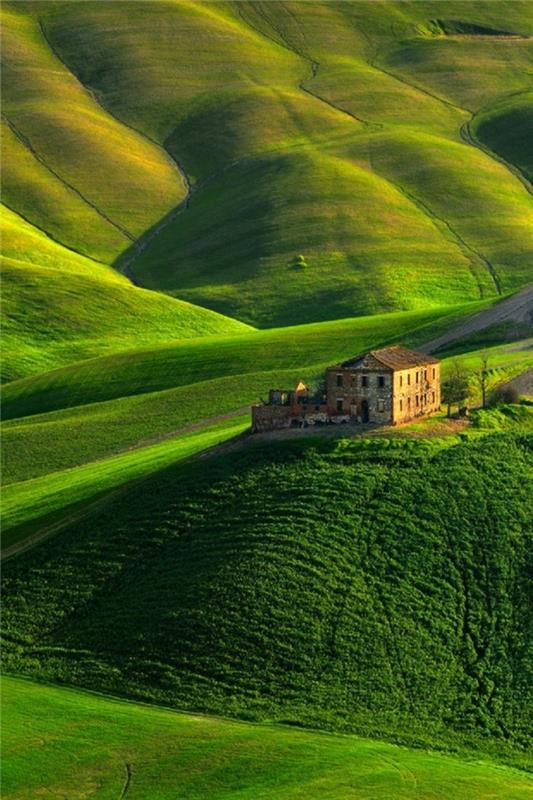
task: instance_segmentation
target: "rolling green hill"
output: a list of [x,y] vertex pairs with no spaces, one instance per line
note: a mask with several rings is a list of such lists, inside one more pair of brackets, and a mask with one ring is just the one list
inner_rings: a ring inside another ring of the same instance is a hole
[[[533,249],[532,148],[533,6],[527,0],[332,2],[149,0],[5,0],[2,8],[3,506],[3,668],[11,673],[152,703],[147,707],[7,677],[4,795],[15,800],[45,796],[112,798],[376,798],[524,798],[531,793],[531,770],[530,657],[532,410],[529,402],[473,411],[470,421],[432,418],[395,431],[297,431],[285,438],[248,436],[249,406],[274,386],[319,381],[324,367],[371,348],[396,343],[414,347],[438,340],[445,377],[456,358],[467,369],[479,369],[481,353],[489,354],[489,388],[533,365],[527,295]],[[228,719],[171,713],[155,703]],[[337,735],[297,730],[289,725],[335,731]]]
[[48,370],[100,354],[138,348],[152,343],[212,334],[248,332],[249,326],[205,309],[153,292],[134,287],[127,279],[109,267],[68,250],[7,209],[3,209],[2,229],[3,363],[3,380],[12,380]]
[[525,436],[509,433],[482,437],[479,441],[411,440],[346,441],[310,439],[251,447],[208,460],[173,466],[85,520],[4,564],[4,669],[187,708],[357,731],[405,742],[459,744],[492,749],[501,755],[526,745],[530,731],[528,720],[527,600],[531,575],[531,494],[524,477],[531,469],[530,444]]
[[[417,751],[349,736],[335,736],[274,725],[255,725],[218,718],[186,715],[71,690],[4,678],[2,703],[4,749],[9,758],[4,770],[3,788],[5,800],[28,800],[44,793],[73,800],[115,798],[125,791],[131,800],[175,800],[178,796],[193,800],[281,800],[306,800],[311,797],[341,797],[350,800],[370,796],[376,800],[413,800],[422,794],[437,800],[448,800],[450,792],[459,800],[489,800],[497,796],[501,800],[525,800],[531,796],[531,777],[515,769],[428,752]],[[27,736],[30,717],[33,735]]]
[[[2,422],[2,473],[4,486],[2,517],[2,556],[9,555],[58,530],[68,522],[94,511],[94,507],[107,501],[110,492],[127,490],[131,483],[143,480],[165,466],[190,457],[249,430],[250,418],[249,405],[256,401],[260,390],[266,392],[271,385],[295,382],[302,371],[248,372],[190,384],[173,389],[141,394]],[[481,353],[489,357],[488,389],[533,366],[533,357],[527,350],[527,341],[453,356],[443,362],[444,377],[457,359],[472,372],[479,368]],[[494,430],[498,425],[531,432],[532,417],[527,406],[517,406],[517,413],[506,416],[496,409],[477,414],[473,428],[461,435],[466,437]],[[413,424],[412,435],[438,435],[434,418]],[[456,431],[445,424],[440,432],[453,444]],[[475,405],[479,400],[479,388],[472,382],[470,402]],[[395,437],[396,432],[386,428],[381,435]],[[360,432],[352,431],[352,435],[360,439]],[[320,374],[315,366],[314,377]]]
[[[269,373],[291,370],[291,381],[299,378],[303,370],[305,378],[313,376],[325,366],[348,357],[367,348],[401,340],[412,344],[428,340],[459,320],[486,307],[491,301],[417,312],[403,312],[363,317],[227,336],[219,336],[166,343],[158,347],[144,348],[79,362],[66,367],[12,382],[4,387],[3,400],[4,420],[12,418],[117,398],[195,384],[217,378],[262,372]],[[256,392],[267,390],[268,384],[255,382]]]
[[[11,153],[5,183],[5,202],[64,244],[123,269],[139,283],[265,328],[387,311],[424,309],[490,297],[517,289],[528,281],[533,211],[528,183],[530,106],[526,98],[532,49],[533,20],[530,3],[453,2],[443,3],[201,3],[169,2],[124,4],[67,2],[6,3],[4,33],[6,148]],[[501,135],[518,121],[524,133]],[[306,257],[304,269],[294,262],[299,253]]]

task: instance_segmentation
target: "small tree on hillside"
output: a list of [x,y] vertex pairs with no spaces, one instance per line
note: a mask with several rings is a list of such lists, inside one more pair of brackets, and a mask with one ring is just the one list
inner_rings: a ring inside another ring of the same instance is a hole
[[447,378],[443,383],[441,389],[442,400],[447,406],[447,416],[450,417],[452,405],[460,405],[464,403],[469,394],[469,382],[468,375],[459,362],[455,361]]

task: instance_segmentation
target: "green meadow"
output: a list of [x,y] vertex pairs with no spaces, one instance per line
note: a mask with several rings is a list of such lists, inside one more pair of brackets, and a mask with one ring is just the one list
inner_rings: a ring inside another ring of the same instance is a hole
[[[393,3],[199,3],[189,2],[131,3],[125,15],[123,5],[104,3],[5,3],[4,44],[6,151],[5,202],[62,244],[125,271],[141,285],[205,306],[261,328],[401,310],[416,310],[492,297],[520,288],[528,279],[533,215],[527,183],[527,127],[532,116],[527,94],[533,24],[529,3]],[[506,118],[523,132],[501,142]],[[305,255],[305,268],[294,264],[297,254]]]
[[491,300],[462,306],[415,312],[401,312],[261,331],[228,336],[205,337],[184,341],[168,342],[160,346],[120,352],[106,357],[90,359],[9,383],[4,387],[3,398],[4,419],[85,404],[194,384],[203,381],[255,372],[293,369],[295,380],[302,369],[309,373],[309,366],[316,369],[346,358],[366,348],[401,341],[413,344],[429,340],[455,323],[489,306]]
[[358,440],[312,437],[232,448],[207,458],[175,463],[145,479],[141,490],[134,484],[88,516],[63,525],[56,535],[6,561],[3,568],[4,668],[9,671],[190,710],[348,731],[417,746],[474,749],[523,763],[530,743],[527,652],[524,643],[531,575],[531,495],[527,475],[531,473],[531,413],[478,437]]
[[379,800],[391,797],[410,800],[423,794],[439,800],[448,800],[451,793],[460,800],[489,800],[496,796],[502,800],[525,800],[531,796],[531,778],[520,770],[428,751],[414,750],[351,736],[332,735],[271,724],[256,725],[214,717],[183,714],[64,688],[58,688],[5,677],[3,683],[4,753],[10,757],[4,772],[3,788],[5,800],[29,800],[42,792],[72,798],[116,798],[127,788],[127,797],[136,800],[173,800],[177,797],[199,800],[209,797],[215,800],[282,798],[286,800],[305,800],[310,797],[341,797],[352,800],[370,796]]
[[137,348],[158,342],[212,334],[227,334],[250,331],[248,326],[213,312],[167,296],[135,287],[123,276],[108,266],[72,252],[46,236],[17,215],[4,208],[2,219],[2,253],[3,345],[2,376],[4,381],[11,381],[105,353]]
[[8,548],[24,538],[35,536],[36,532],[67,521],[88,503],[92,504],[118,487],[134,484],[140,478],[146,477],[172,463],[177,463],[240,433],[249,426],[248,415],[235,420],[206,427],[199,431],[186,434],[161,443],[134,449],[99,461],[92,461],[79,467],[49,473],[41,477],[15,483],[5,488],[3,494],[2,525],[2,547]]
[[[488,392],[533,368],[532,324],[519,291],[531,281],[533,206],[532,4],[526,1],[258,2],[5,0],[2,9],[2,395],[3,795],[10,800],[51,797],[135,800],[221,799],[521,800],[532,796],[529,623],[532,565],[531,474],[532,397],[523,378],[519,396],[480,409],[479,369],[486,358]],[[439,350],[445,380],[459,367],[469,374],[469,419],[447,419],[444,412],[405,426],[361,432],[346,426],[253,438],[249,407],[275,387],[320,383],[325,367],[371,349],[397,343],[415,349],[469,322],[478,313],[485,323]]]

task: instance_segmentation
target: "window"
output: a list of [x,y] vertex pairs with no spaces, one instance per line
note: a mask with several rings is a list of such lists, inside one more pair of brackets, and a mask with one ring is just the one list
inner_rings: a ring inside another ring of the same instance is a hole
[[399,404],[399,410],[402,411],[403,411],[403,403],[402,399],[400,399]]
[[380,399],[377,402],[377,411],[379,412],[383,412],[384,410],[384,400]]
[[427,380],[427,369],[425,369],[424,372],[424,380]]
[[365,375],[363,375],[361,379],[361,386],[365,388],[368,386],[368,377]]
[[379,377],[378,375],[378,385],[381,389],[382,388],[385,386],[385,377],[380,375]]
[[399,386],[402,387],[403,385],[403,377],[401,374],[399,377]]
[[407,399],[408,407],[410,410],[411,404],[411,397],[409,397]]
[[416,403],[416,406],[419,406],[419,395],[417,394],[415,399]]
[[436,372],[435,368],[433,368],[432,373],[433,380],[434,380],[436,376]]
[[336,379],[336,383],[337,387],[342,387],[343,385],[343,378],[342,374],[337,374]]
[[419,383],[419,373],[417,370],[416,375],[416,383]]
[[409,372],[407,375],[407,382],[409,386],[411,383],[411,375]]
[[336,407],[338,412],[342,412],[343,410],[343,400],[342,398],[338,398],[336,402]]
[[432,402],[435,403],[435,391],[433,391],[432,394]]

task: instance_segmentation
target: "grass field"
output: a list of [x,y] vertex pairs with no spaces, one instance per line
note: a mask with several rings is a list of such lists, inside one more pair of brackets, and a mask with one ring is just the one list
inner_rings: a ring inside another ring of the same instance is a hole
[[134,287],[126,278],[107,266],[76,254],[55,242],[8,209],[3,209],[2,232],[3,359],[2,374],[4,380],[13,380],[105,353],[137,348],[158,342],[214,334],[248,332],[250,327],[234,320],[161,294]]
[[[41,477],[12,484],[3,490],[2,517],[2,548],[8,548],[21,540],[30,538],[38,532],[76,517],[86,505],[91,504],[114,490],[146,477],[162,469],[167,465],[177,463],[240,433],[249,426],[249,416],[239,418],[210,426],[161,443],[136,449],[99,461],[86,463],[82,466],[61,471],[54,471]],[[71,427],[70,436],[74,433]]]
[[412,344],[430,339],[460,319],[488,306],[492,300],[455,307],[414,312],[403,312],[247,333],[242,335],[166,343],[161,346],[120,353],[112,356],[80,362],[61,369],[14,382],[4,387],[3,400],[4,419],[138,394],[162,390],[249,372],[294,370],[294,380],[302,369],[312,374],[323,367],[368,348],[391,342],[401,341]]
[[[204,3],[182,2],[122,5],[104,3],[5,3],[4,46],[6,149],[10,154],[4,188],[6,203],[61,242],[92,257],[123,267],[140,283],[262,327],[457,304],[514,290],[527,282],[533,213],[524,177],[529,169],[527,133],[501,138],[512,113],[526,132],[531,116],[526,93],[533,27],[530,5],[454,2],[443,15],[442,3]],[[294,267],[297,254],[306,256],[306,268]]]
[[4,769],[3,788],[5,800],[30,800],[42,794],[74,800],[116,798],[127,788],[127,797],[133,800],[175,800],[178,796],[192,800],[306,800],[311,797],[386,800],[413,800],[422,796],[445,800],[452,794],[459,800],[491,800],[526,800],[532,793],[532,778],[521,771],[492,763],[403,748],[351,736],[335,736],[274,725],[255,725],[212,717],[193,716],[102,697],[65,688],[58,688],[4,677],[2,698],[4,752],[9,758]]
[[[446,333],[531,282],[533,150],[533,6],[527,1],[260,2],[5,0],[2,7],[3,313],[2,529],[4,670],[3,796],[12,800],[46,797],[163,800],[219,798],[433,800],[531,797],[530,658],[532,411],[529,401],[472,411],[469,420],[434,417],[399,429],[295,431],[284,436],[248,437],[249,407],[273,387],[318,382],[325,367],[370,349],[394,343],[416,348]],[[456,360],[473,373],[489,355],[489,389],[533,366],[532,333],[522,294],[492,314],[486,326],[440,350],[445,379]],[[473,379],[469,407],[480,403]]]
[[[273,371],[250,372],[195,382],[172,389],[138,394],[6,421],[2,422],[2,472],[4,485],[32,478],[79,465],[170,434],[191,425],[250,406],[275,385],[291,385],[301,378],[316,380],[320,373],[319,365]],[[443,362],[445,373],[456,359],[473,372],[479,368],[481,352],[489,355],[489,388],[533,366],[533,356],[524,341],[451,356]],[[480,401],[476,387],[472,386],[472,406]]]
[[412,440],[346,441],[313,437],[234,450],[206,460],[173,465],[79,521],[3,565],[4,669],[196,710],[349,730],[409,744],[475,747],[500,757],[519,754],[529,741],[527,659],[524,642],[531,549],[530,454],[526,436],[511,431],[473,440]]

